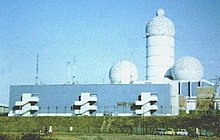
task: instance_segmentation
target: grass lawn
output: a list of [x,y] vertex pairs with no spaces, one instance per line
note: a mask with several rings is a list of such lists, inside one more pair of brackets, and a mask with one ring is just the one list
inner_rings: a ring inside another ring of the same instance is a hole
[[199,140],[197,139],[201,140],[205,139],[206,140],[219,140],[220,138],[218,137],[204,137],[196,138],[185,136],[167,136],[149,135],[132,135],[114,134],[90,134],[85,135],[85,134],[80,135],[80,134],[62,133],[57,133],[50,136],[44,136],[43,139],[63,140],[149,140],[182,140],[189,139],[194,140],[192,139]]
[[[116,134],[77,134],[65,132],[56,132],[51,135],[43,136],[38,137],[40,136],[36,133],[31,135],[36,135],[33,137],[24,138],[30,140],[39,140],[39,138],[43,140],[187,140],[185,139],[194,140],[219,140],[220,138],[220,137],[203,137],[195,138],[187,136],[168,136],[150,135],[134,135]],[[18,140],[23,138],[21,137],[31,133],[8,132],[4,132],[6,133],[1,133],[2,136],[6,136],[7,139],[14,140]],[[0,135],[0,139],[2,138]]]

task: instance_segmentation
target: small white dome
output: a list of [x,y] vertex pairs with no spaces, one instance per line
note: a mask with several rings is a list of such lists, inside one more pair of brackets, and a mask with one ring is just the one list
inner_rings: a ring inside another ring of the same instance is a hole
[[164,16],[165,15],[165,11],[162,9],[158,9],[156,13],[157,16]]
[[173,22],[168,18],[164,16],[165,14],[164,10],[162,9],[158,9],[156,13],[157,16],[155,17],[150,21],[148,23],[146,27],[146,34],[147,36],[152,35],[165,35],[174,36],[175,34],[175,28]]
[[203,77],[203,67],[199,60],[195,58],[190,56],[185,56],[187,57],[183,57],[177,60],[173,67],[172,72],[172,76],[174,80],[201,80]]
[[132,82],[137,80],[138,76],[138,74],[137,69],[135,65],[129,61],[123,60],[124,61],[120,61],[112,66],[110,69],[109,74],[109,76],[111,83],[116,84],[128,84],[132,83]]

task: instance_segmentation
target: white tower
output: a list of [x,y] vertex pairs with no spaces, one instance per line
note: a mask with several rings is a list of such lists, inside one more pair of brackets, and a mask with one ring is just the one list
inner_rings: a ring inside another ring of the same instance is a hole
[[150,21],[148,23],[146,27],[146,80],[155,81],[161,80],[165,77],[171,77],[171,69],[174,63],[174,41],[175,29],[174,25],[170,19],[164,16],[165,14],[164,10],[162,9],[158,9],[156,13],[157,16]]

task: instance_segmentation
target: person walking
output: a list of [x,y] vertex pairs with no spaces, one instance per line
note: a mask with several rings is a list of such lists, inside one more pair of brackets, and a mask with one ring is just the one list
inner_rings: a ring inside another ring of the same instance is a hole
[[49,134],[52,134],[52,125],[49,126],[49,132],[48,130]]

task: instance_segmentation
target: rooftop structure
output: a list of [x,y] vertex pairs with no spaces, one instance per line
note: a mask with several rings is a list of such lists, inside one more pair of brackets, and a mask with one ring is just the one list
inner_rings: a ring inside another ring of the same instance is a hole
[[129,84],[135,81],[137,81],[138,76],[138,72],[136,67],[133,63],[129,61],[123,60],[124,61],[120,61],[112,66],[109,72],[109,77],[112,84]]
[[158,9],[156,13],[156,17],[155,17],[150,21],[147,23],[146,31],[146,35],[149,36],[156,36],[161,35],[170,36],[174,37],[175,33],[175,27],[173,23],[169,18],[165,17],[165,11],[162,9]]
[[177,60],[173,67],[172,72],[172,76],[174,80],[201,80],[203,77],[203,67],[199,60],[193,57],[187,56],[188,57],[183,57]]
[[152,20],[147,23],[146,30],[146,80],[155,81],[159,81],[167,77],[167,74],[172,67],[174,63],[174,41],[175,29],[174,25],[170,19],[166,17],[165,18],[165,13],[163,9],[158,9],[156,16]]

